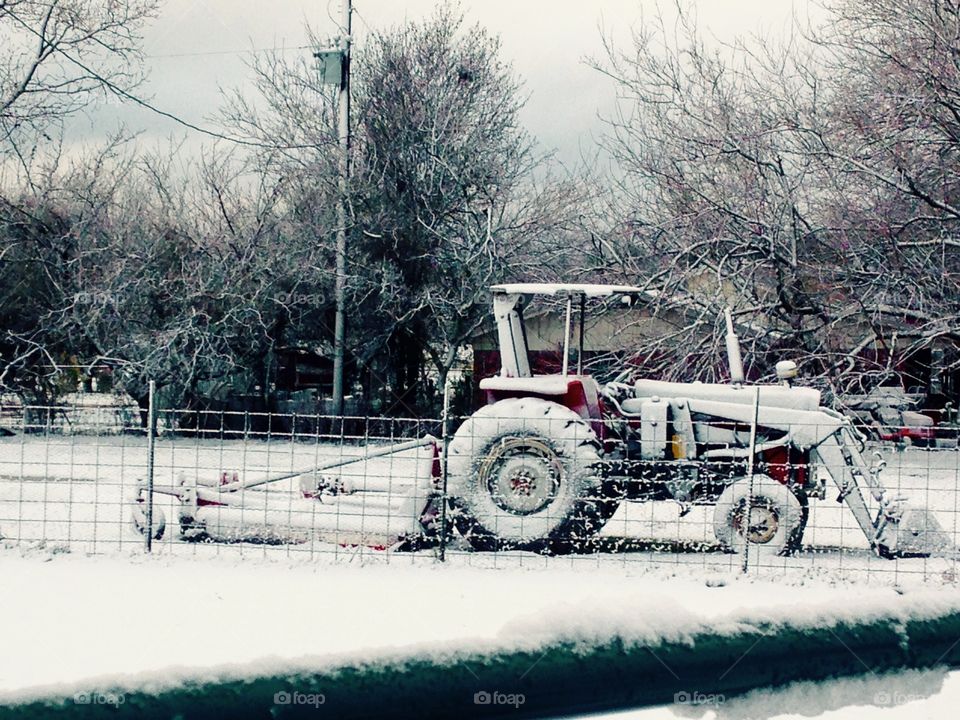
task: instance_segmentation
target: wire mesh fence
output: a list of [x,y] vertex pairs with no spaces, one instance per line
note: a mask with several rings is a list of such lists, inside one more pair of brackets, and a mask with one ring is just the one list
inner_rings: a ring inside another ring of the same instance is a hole
[[[147,414],[127,407],[25,406],[2,415],[0,448],[0,543],[9,548],[101,554],[146,552],[162,554],[266,555],[352,561],[433,562],[447,560],[483,566],[642,563],[655,567],[773,575],[836,574],[896,583],[911,579],[954,583],[957,573],[960,461],[955,434],[947,426],[919,434],[909,426],[876,428],[814,427],[795,421],[785,433],[760,424],[694,415],[685,430],[675,418],[622,417],[599,422],[545,401],[518,399],[464,418],[409,419],[158,409],[151,476]],[[929,554],[916,552],[916,543],[931,535],[941,543]],[[918,510],[906,522],[904,507]],[[868,514],[858,515],[857,496]]]

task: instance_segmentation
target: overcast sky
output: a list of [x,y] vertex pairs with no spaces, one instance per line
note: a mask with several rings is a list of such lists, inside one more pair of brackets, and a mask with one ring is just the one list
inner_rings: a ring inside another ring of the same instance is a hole
[[[610,82],[586,65],[584,59],[602,55],[601,29],[621,43],[655,8],[655,0],[461,0],[468,20],[478,22],[502,38],[504,56],[523,80],[529,97],[523,120],[545,149],[554,149],[564,163],[575,163],[582,150],[589,154],[601,129],[596,115],[609,113],[615,95]],[[140,92],[152,98],[155,105],[195,123],[208,126],[220,102],[219,88],[243,87],[248,73],[243,60],[251,48],[291,48],[285,52],[309,52],[292,48],[306,44],[305,22],[324,34],[335,34],[340,0],[167,0],[158,19],[146,30],[145,44],[151,80]],[[781,33],[794,9],[806,13],[809,0],[695,0],[701,28],[723,39],[757,30]],[[354,0],[354,36],[361,44],[370,27],[377,29],[430,15],[437,2],[429,0]],[[110,107],[94,116],[92,131],[94,137],[116,125],[118,117],[132,129],[147,131],[144,138],[156,140],[185,133],[173,122],[132,107]],[[188,147],[195,147],[200,139],[193,136]]]

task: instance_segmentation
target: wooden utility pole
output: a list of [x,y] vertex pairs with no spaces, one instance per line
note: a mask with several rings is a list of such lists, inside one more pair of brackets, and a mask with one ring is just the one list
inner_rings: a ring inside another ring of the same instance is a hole
[[339,196],[337,218],[338,225],[336,241],[335,313],[334,361],[333,372],[333,415],[342,415],[344,408],[345,309],[347,235],[350,137],[350,61],[352,0],[342,0],[341,17],[341,75],[338,99],[338,116],[340,155],[339,178]]

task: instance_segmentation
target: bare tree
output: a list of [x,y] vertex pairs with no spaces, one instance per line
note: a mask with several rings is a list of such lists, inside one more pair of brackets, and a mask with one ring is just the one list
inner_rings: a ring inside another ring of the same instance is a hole
[[98,3],[79,0],[1,0],[0,6],[0,149],[23,153],[22,143],[29,145],[36,133],[45,131],[68,115],[86,106],[104,93],[134,88],[142,79],[140,30],[154,14],[159,0],[104,0]]
[[948,53],[946,3],[875,1],[866,5],[836,2],[824,26],[791,35],[783,43],[764,38],[708,49],[689,10],[679,6],[679,22],[651,22],[634,37],[634,47],[623,53],[611,48],[601,69],[613,78],[625,99],[620,115],[611,120],[607,144],[623,171],[615,224],[604,239],[607,256],[622,274],[639,277],[658,292],[654,308],[671,305],[677,329],[649,348],[645,360],[653,370],[680,377],[709,377],[716,372],[721,346],[716,319],[723,305],[732,305],[762,373],[782,351],[798,357],[806,370],[839,393],[894,377],[902,362],[939,339],[955,340],[952,235],[952,179],[944,175],[942,158],[950,114],[946,86],[956,72]]
[[121,360],[127,387],[142,390],[150,378],[168,388],[168,402],[190,407],[203,398],[223,398],[231,393],[260,396],[264,407],[270,406],[280,347],[306,337],[302,328],[327,307],[323,290],[314,283],[319,252],[314,240],[292,233],[283,205],[284,188],[267,177],[251,173],[246,163],[214,148],[202,157],[198,173],[179,180],[164,157],[138,158],[92,236],[100,238],[86,260],[95,270],[85,275],[84,296],[105,301],[88,303],[75,312],[75,332],[93,345],[101,356]]
[[359,82],[356,168],[360,194],[354,200],[357,225],[353,240],[365,270],[356,277],[356,288],[366,306],[377,310],[364,359],[390,378],[394,399],[392,412],[420,411],[431,386],[441,389],[458,353],[489,314],[488,286],[493,282],[551,274],[548,257],[555,255],[563,225],[577,214],[577,185],[567,181],[534,181],[535,172],[545,167],[519,120],[524,95],[512,68],[500,58],[499,40],[478,26],[467,26],[456,10],[446,5],[424,22],[407,24],[375,37],[360,53],[356,64]]
[[111,366],[121,386],[139,400],[145,400],[148,380],[156,380],[170,405],[200,407],[205,399],[258,394],[264,407],[270,406],[280,347],[310,337],[306,332],[326,310],[325,290],[314,283],[321,253],[312,237],[299,236],[282,209],[285,187],[251,171],[246,163],[214,147],[203,155],[195,172],[174,166],[171,154],[139,155],[121,142],[72,159],[42,184],[18,195],[2,234],[6,250],[1,267],[0,310],[5,334],[0,342],[0,384],[48,401],[65,388],[63,368],[67,363]]
[[[492,282],[552,273],[546,257],[554,257],[578,213],[575,182],[534,176],[542,161],[518,120],[524,97],[512,69],[499,58],[499,41],[478,26],[467,26],[456,10],[443,6],[429,19],[378,32],[354,49],[354,113],[348,282],[349,303],[358,310],[349,315],[348,350],[370,395],[384,400],[373,409],[408,415],[432,412],[431,403],[469,337],[489,313],[488,285]],[[318,267],[327,283],[332,274],[332,252],[337,222],[332,212],[338,192],[334,94],[319,84],[317,70],[310,62],[266,54],[251,61],[259,98],[232,95],[224,114],[236,131],[256,140],[259,168],[284,182],[284,209],[299,236],[311,235],[330,261]],[[332,334],[325,322],[312,333],[315,338]]]
[[[830,123],[813,121],[798,127],[808,152],[836,169],[835,175],[843,179],[842,192],[834,192],[830,222],[839,241],[857,250],[851,254],[855,296],[871,300],[862,309],[870,325],[864,338],[889,346],[892,330],[898,333],[901,355],[929,348],[934,343],[954,349],[960,341],[960,287],[957,283],[957,239],[960,228],[960,176],[956,168],[960,136],[960,68],[957,60],[960,47],[960,5],[953,0],[893,2],[889,0],[871,0],[865,3],[834,2],[826,31],[810,38],[824,59],[823,83],[829,102]],[[959,359],[953,350],[946,359],[956,367]]]
[[[670,302],[684,319],[675,334],[663,338],[647,354],[653,370],[675,376],[711,374],[718,364],[711,360],[719,348],[714,328],[720,307],[733,303],[737,315],[757,327],[750,340],[771,342],[774,333],[793,332],[798,343],[816,342],[805,330],[820,311],[807,270],[819,264],[819,256],[810,263],[806,246],[815,241],[819,220],[805,181],[812,171],[810,159],[796,153],[793,140],[786,130],[783,99],[801,76],[790,77],[789,53],[757,57],[745,45],[713,51],[705,46],[692,15],[680,10],[679,23],[670,26],[661,15],[634,36],[634,47],[622,54],[609,47],[609,62],[601,68],[618,83],[623,98],[619,116],[611,119],[607,147],[624,171],[620,187],[620,222],[611,235],[613,252],[608,253],[631,279],[638,277],[659,293],[656,305]],[[779,75],[767,70],[779,62]]]
[[[0,5],[0,160],[12,159],[21,172],[5,178],[0,208],[0,274],[3,278],[0,299],[0,385],[13,384],[43,398],[56,391],[48,371],[76,352],[82,354],[89,349],[82,341],[73,346],[63,319],[76,291],[72,283],[72,267],[84,250],[83,234],[79,231],[91,213],[92,196],[68,197],[59,177],[62,147],[57,136],[62,120],[110,92],[126,92],[142,80],[140,30],[156,9],[157,0],[110,0],[94,3],[77,0],[1,0]],[[120,142],[109,142],[99,162],[110,165]],[[38,161],[38,145],[49,151]]]

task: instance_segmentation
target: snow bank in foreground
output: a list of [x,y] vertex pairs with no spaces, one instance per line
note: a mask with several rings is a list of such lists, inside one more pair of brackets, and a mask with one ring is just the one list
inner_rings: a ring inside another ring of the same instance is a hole
[[791,587],[734,576],[712,576],[709,587],[703,578],[672,578],[615,569],[530,571],[518,568],[491,570],[451,566],[351,566],[220,559],[154,558],[86,558],[74,556],[24,557],[0,551],[0,574],[3,578],[0,636],[8,652],[0,654],[0,702],[44,694],[43,686],[57,686],[69,695],[71,685],[164,687],[187,679],[243,677],[329,668],[344,663],[375,662],[413,653],[449,655],[474,650],[533,649],[561,639],[586,641],[615,634],[629,641],[653,644],[703,631],[737,632],[744,622],[778,622],[789,618],[813,626],[895,612],[906,619],[960,608],[960,594],[955,590],[914,590],[901,595],[895,590],[814,584]]

